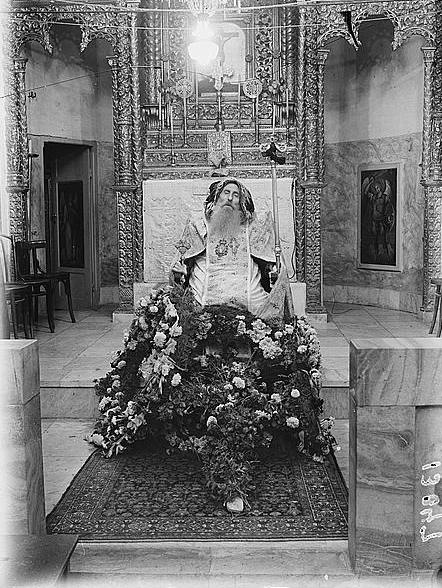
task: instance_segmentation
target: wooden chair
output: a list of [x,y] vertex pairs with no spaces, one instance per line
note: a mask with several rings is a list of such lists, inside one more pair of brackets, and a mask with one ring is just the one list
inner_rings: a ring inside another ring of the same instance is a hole
[[16,245],[14,237],[5,235],[1,235],[2,246],[9,245],[11,264],[11,269],[13,273],[12,278],[15,284],[19,284],[31,288],[32,298],[34,302],[34,321],[38,316],[38,299],[43,296],[45,297],[48,323],[51,333],[55,331],[55,324],[53,311],[54,307],[53,300],[53,283],[51,279],[41,276],[30,274],[22,274],[21,270],[18,266],[16,255]]
[[27,282],[30,279],[48,279],[52,281],[54,291],[56,285],[61,282],[63,284],[68,306],[71,322],[75,323],[76,321],[73,310],[70,280],[70,273],[61,271],[57,272],[46,271],[41,268],[38,256],[38,250],[44,251],[44,255],[47,263],[48,257],[47,245],[46,241],[16,241],[15,248],[17,262],[17,266],[21,279]]
[[435,286],[435,295],[433,313],[432,322],[430,327],[429,334],[433,333],[438,315],[439,315],[438,325],[437,330],[436,336],[440,338],[442,331],[442,304],[441,300],[442,294],[441,290],[442,286],[442,278],[432,278],[430,283]]
[[13,329],[14,337],[18,339],[18,311],[20,308],[23,319],[23,325],[25,338],[33,338],[32,315],[32,290],[30,286],[23,283],[12,282],[10,272],[10,256],[11,248],[7,246],[8,242],[2,236],[1,241],[0,262],[6,301],[9,305],[11,313],[11,320]]

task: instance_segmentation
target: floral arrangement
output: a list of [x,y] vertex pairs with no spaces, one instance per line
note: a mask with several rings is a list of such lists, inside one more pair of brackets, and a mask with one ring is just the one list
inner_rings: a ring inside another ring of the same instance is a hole
[[320,350],[316,332],[304,318],[297,317],[290,323],[269,324],[244,311],[228,306],[198,307],[189,293],[184,294],[180,285],[153,291],[150,296],[139,301],[132,324],[124,337],[124,348],[116,353],[109,372],[96,383],[101,415],[90,440],[102,448],[107,457],[117,454],[137,440],[152,437],[167,442],[167,451],[194,451],[200,458],[210,491],[226,500],[239,496],[245,499],[253,487],[253,467],[263,450],[276,442],[290,445],[320,461],[336,443],[331,433],[332,419],[319,420],[322,404],[319,394],[321,384],[320,365]]

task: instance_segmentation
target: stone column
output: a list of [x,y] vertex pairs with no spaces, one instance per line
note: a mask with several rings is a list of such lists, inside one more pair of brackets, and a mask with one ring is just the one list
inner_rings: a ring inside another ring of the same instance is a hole
[[317,126],[318,148],[319,170],[319,178],[321,182],[323,182],[324,176],[324,168],[325,164],[324,159],[324,145],[325,141],[324,118],[324,74],[325,64],[330,51],[327,49],[321,49],[317,51],[318,57],[318,121]]
[[[314,29],[309,29],[306,38],[306,45],[305,98],[306,102],[305,123],[305,156],[306,164],[304,188],[305,200],[305,271],[306,293],[306,309],[307,313],[326,316],[326,311],[323,305],[322,296],[322,266],[321,243],[321,224],[320,203],[323,185],[320,176],[322,167],[320,153],[321,145],[323,150],[323,97],[322,82],[323,68],[327,54],[323,52],[319,58]],[[322,90],[322,104],[320,97]]]
[[126,30],[122,28],[119,39],[118,54],[107,59],[112,69],[114,148],[114,172],[115,182],[114,189],[116,196],[118,231],[118,264],[120,309],[124,311],[133,310],[133,288],[135,259],[134,252],[134,228],[133,224],[134,196],[137,187],[133,182],[133,104],[131,94],[131,56],[129,39]]
[[[428,49],[423,49],[425,66],[424,73],[424,131],[423,154],[423,181],[425,202],[424,221],[424,228],[423,301],[422,308],[423,312],[432,310],[434,292],[430,287],[430,279],[434,276],[440,276],[442,272],[442,250],[441,246],[442,234],[441,204],[442,200],[442,6],[439,1],[436,5],[435,36],[435,43],[434,54]],[[425,142],[425,137],[429,137],[429,141]]]
[[[141,119],[140,96],[138,40],[138,32],[137,27],[138,15],[135,10],[131,14],[130,42],[131,52],[132,102],[132,116],[133,126],[132,149],[133,173],[133,183],[135,187],[133,205],[134,203],[133,217],[138,220],[134,224],[134,273],[133,277],[134,281],[142,281],[143,277],[143,225],[142,180],[142,156],[141,133]],[[135,9],[139,7],[140,0],[129,0],[128,6]]]
[[[439,431],[442,408],[442,340],[430,338],[416,339],[368,339],[352,341],[350,345],[350,404],[349,553],[353,568],[357,573],[404,575],[416,568],[439,567],[442,563],[442,534],[426,541],[421,536],[442,529],[438,519],[426,522],[426,528],[422,532],[423,519],[429,514],[420,512],[429,505],[424,496],[438,493],[435,484],[421,484],[439,471],[442,476],[442,468],[422,469],[426,464],[442,459],[442,436]],[[442,514],[442,506],[434,504],[432,514]],[[431,544],[431,549],[425,550],[422,543]]]
[[432,87],[432,70],[434,58],[435,47],[423,47],[421,50],[423,54],[424,69],[423,90],[423,122],[422,145],[422,180],[426,180],[429,174],[430,160],[430,143],[431,121]]
[[442,229],[442,112],[433,114],[431,123],[430,144],[428,151],[429,169],[427,173],[427,177],[423,180],[425,204],[424,213],[423,290],[423,301],[422,310],[429,313],[432,309],[434,293],[430,288],[430,278],[440,276],[442,272],[442,251],[441,247]]
[[1,454],[3,459],[0,507],[3,532],[7,534],[46,534],[41,427],[39,369],[37,341],[29,340],[0,340],[0,360],[3,367],[1,394],[2,408],[0,412],[0,440],[2,448]]
[[9,73],[10,79],[10,94],[8,106],[7,135],[7,191],[9,198],[10,234],[20,239],[27,239],[27,215],[26,200],[28,187],[28,146],[26,100],[25,73],[27,59],[16,57],[12,59],[11,69]]
[[299,24],[297,53],[297,69],[296,84],[295,107],[296,118],[295,125],[296,136],[295,140],[296,150],[296,171],[297,181],[295,187],[295,240],[296,272],[297,280],[301,282],[305,282],[305,195],[301,182],[304,178],[305,169],[304,154],[304,141],[305,133],[304,125],[305,73],[305,42],[306,38],[305,17],[305,8],[299,7]]

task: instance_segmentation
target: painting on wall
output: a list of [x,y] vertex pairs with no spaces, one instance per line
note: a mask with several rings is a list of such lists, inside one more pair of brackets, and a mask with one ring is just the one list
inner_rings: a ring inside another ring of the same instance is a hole
[[401,200],[401,163],[390,163],[388,164],[368,164],[360,166],[358,172],[358,267],[363,269],[397,271],[401,271],[401,246],[400,242]]

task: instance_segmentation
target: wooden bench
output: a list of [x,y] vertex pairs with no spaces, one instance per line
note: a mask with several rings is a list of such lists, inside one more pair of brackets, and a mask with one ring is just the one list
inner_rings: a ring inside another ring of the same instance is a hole
[[78,535],[9,535],[0,537],[2,552],[0,558],[0,571],[1,585],[18,587],[22,586],[43,587],[55,586],[60,580],[68,574],[70,559],[78,541]]

